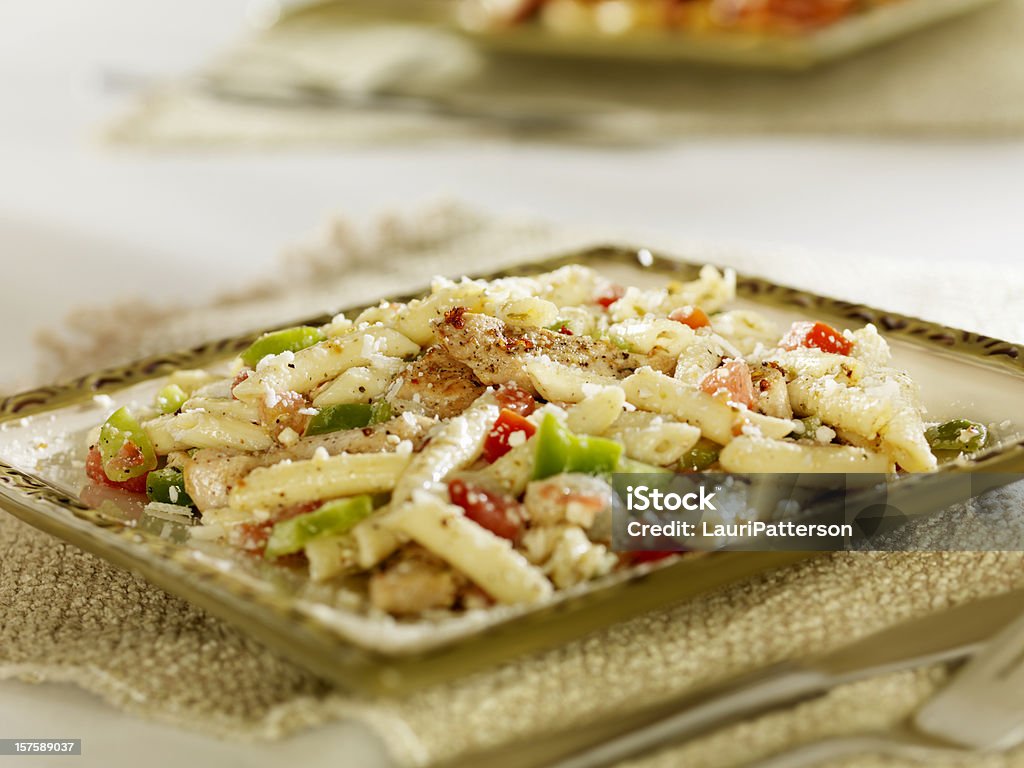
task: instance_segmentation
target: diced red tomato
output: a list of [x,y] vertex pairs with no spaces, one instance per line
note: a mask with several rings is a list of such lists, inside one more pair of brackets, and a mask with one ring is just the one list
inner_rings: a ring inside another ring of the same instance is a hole
[[697,306],[684,306],[674,310],[667,316],[671,320],[676,321],[688,326],[693,329],[711,326],[710,320],[705,312]]
[[512,497],[490,491],[480,486],[468,483],[459,479],[450,481],[448,488],[452,503],[463,508],[466,517],[500,537],[514,541],[519,537],[523,524],[523,517],[520,504]]
[[536,427],[523,416],[509,409],[502,409],[485,441],[482,454],[487,463],[492,463],[507,453],[514,447],[513,440],[513,435],[521,433],[523,442],[536,432]]
[[[86,475],[95,483],[133,493],[146,493],[146,484],[148,472],[123,482],[117,482],[109,479],[106,474],[98,447],[92,446],[88,453],[86,463]],[[141,453],[133,443],[126,442],[126,447],[130,445],[127,451],[131,453],[131,447],[141,457]],[[122,448],[123,453],[126,448]]]
[[744,405],[752,409],[756,402],[750,369],[746,363],[742,361],[731,360],[723,363],[720,367],[706,374],[700,383],[700,389],[714,396],[723,390],[727,392],[729,401]]
[[[245,523],[238,526],[237,543],[240,548],[248,552],[262,555],[265,549],[272,530],[277,523],[314,510],[321,506],[321,502],[308,502],[283,509],[266,520],[252,523]],[[283,558],[278,558],[277,563],[281,562]]]
[[573,332],[567,326],[563,325],[557,331],[561,335],[574,336]]
[[625,290],[621,285],[613,284],[604,292],[595,299],[596,303],[606,309],[623,297],[625,294]]
[[816,348],[825,352],[845,355],[849,355],[853,348],[853,343],[842,335],[839,331],[823,322],[803,321],[793,322],[790,330],[779,345],[784,349],[791,350],[801,347]]
[[537,407],[536,401],[531,393],[519,387],[513,383],[506,383],[497,389],[495,393],[496,400],[501,408],[525,416],[531,414]]

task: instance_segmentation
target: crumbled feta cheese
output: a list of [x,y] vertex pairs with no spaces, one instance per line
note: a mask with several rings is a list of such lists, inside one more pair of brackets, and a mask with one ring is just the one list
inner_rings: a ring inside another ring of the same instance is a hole
[[315,416],[319,413],[319,409],[311,407],[303,407],[298,410],[297,413],[302,415]]
[[523,445],[527,441],[526,432],[519,430],[511,433],[508,438],[508,445],[513,448]]
[[637,254],[637,259],[641,266],[646,267],[650,267],[654,262],[653,256],[648,249],[640,249]]
[[312,460],[315,462],[322,462],[326,461],[331,457],[327,450],[324,446],[318,446],[315,450],[312,455]]
[[411,441],[407,440],[402,440],[396,448],[395,453],[399,455],[410,455],[413,451],[413,445]]
[[295,430],[289,427],[285,427],[278,435],[278,441],[285,446],[293,446],[299,439],[299,435]]
[[264,396],[264,403],[268,409],[276,406],[280,400],[280,398],[276,391],[267,382],[263,382]]
[[114,402],[110,396],[105,394],[98,394],[93,396],[93,402],[98,406],[105,409],[113,406]]
[[820,443],[831,443],[836,436],[836,432],[827,426],[821,425],[823,426],[818,427],[814,436],[815,440]]

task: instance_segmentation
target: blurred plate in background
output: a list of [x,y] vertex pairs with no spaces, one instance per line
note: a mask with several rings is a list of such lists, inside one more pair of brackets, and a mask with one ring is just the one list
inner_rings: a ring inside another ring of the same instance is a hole
[[[433,25],[457,31],[486,50],[535,56],[599,58],[604,59],[695,62],[731,66],[785,70],[801,70],[848,55],[894,39],[930,25],[990,5],[999,0],[896,0],[805,32],[782,34],[719,28],[662,30],[624,24],[608,32],[595,23],[581,23],[553,29],[534,20],[512,24],[497,24],[488,19],[486,7],[495,5],[494,0],[425,0],[418,2],[395,0],[373,3],[328,1],[296,4],[280,17],[279,25],[307,22],[329,23],[345,18]],[[603,3],[577,4],[595,8],[602,5],[628,6],[621,0],[607,0]]]

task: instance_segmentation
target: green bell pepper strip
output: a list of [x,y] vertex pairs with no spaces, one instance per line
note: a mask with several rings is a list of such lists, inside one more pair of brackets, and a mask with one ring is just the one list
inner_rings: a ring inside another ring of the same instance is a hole
[[124,482],[157,468],[157,457],[149,436],[126,407],[122,407],[113,413],[101,427],[98,446],[104,471],[109,480],[116,482]]
[[986,444],[988,437],[988,429],[982,424],[965,419],[954,419],[929,428],[925,432],[925,437],[933,451],[953,451],[971,453],[979,450]]
[[719,448],[716,444],[702,437],[680,460],[679,465],[681,470],[685,472],[698,472],[706,470],[718,460],[719,454]]
[[304,433],[307,436],[324,434],[342,430],[362,428],[385,421],[391,418],[391,407],[385,400],[373,404],[359,403],[347,403],[324,407],[314,416],[310,420]]
[[177,412],[188,399],[188,395],[181,387],[176,384],[168,384],[161,389],[157,394],[155,400],[155,406],[160,413],[165,414],[172,414]]
[[150,472],[147,478],[146,487],[147,497],[152,501],[188,507],[195,505],[186,491],[182,472],[178,469],[169,467]]
[[611,439],[589,436],[573,436],[575,441],[571,445],[565,472],[580,472],[588,474],[605,474],[614,472],[618,465],[623,453],[623,445]]
[[371,425],[382,423],[392,418],[392,409],[390,403],[382,399],[372,404],[372,409],[370,421]]
[[300,551],[311,541],[322,536],[343,534],[371,514],[374,509],[370,495],[360,496],[327,502],[314,511],[282,521],[273,526],[265,550],[265,558],[272,559]]
[[604,438],[575,435],[565,428],[551,413],[545,415],[535,438],[533,479],[543,479],[564,472],[578,472],[590,474],[612,473],[619,464],[623,449],[620,443]]
[[266,356],[280,354],[287,351],[296,352],[314,345],[326,339],[325,335],[317,328],[309,326],[299,326],[265,334],[258,339],[241,354],[241,360],[246,366],[253,367]]

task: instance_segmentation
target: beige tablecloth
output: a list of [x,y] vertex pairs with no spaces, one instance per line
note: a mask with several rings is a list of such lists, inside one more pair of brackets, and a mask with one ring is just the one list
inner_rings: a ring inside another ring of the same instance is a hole
[[[1017,553],[836,554],[760,576],[669,610],[653,613],[562,647],[395,701],[364,699],[338,692],[213,618],[129,575],[0,513],[0,677],[72,681],[133,714],[235,739],[281,738],[300,729],[342,717],[360,718],[380,733],[400,762],[416,764],[580,723],[772,662],[834,647],[907,618],[1024,584],[1024,555]],[[44,375],[67,374],[152,349],[307,315],[325,306],[365,300],[368,291],[393,291],[436,272],[456,273],[552,253],[588,239],[546,224],[488,219],[458,207],[447,206],[362,229],[335,220],[321,237],[288,255],[288,283],[270,278],[246,292],[200,311],[182,313],[179,308],[149,308],[146,323],[124,324],[117,310],[79,315],[73,340],[55,333],[44,342],[51,355]],[[1014,339],[1024,339],[1024,318],[1005,310],[1024,287],[1024,275],[1009,269],[997,277],[932,264],[925,281],[919,266],[773,252],[730,252],[695,243],[647,242],[693,258],[731,264],[744,270]],[[644,766],[731,766],[821,736],[884,726],[909,713],[944,678],[944,669],[932,668],[844,686],[823,699],[733,726],[635,763]],[[1009,489],[991,499],[991,509],[1020,511],[1021,497]],[[1024,765],[1024,751],[1016,751],[1008,762],[993,756],[978,765]],[[864,757],[849,764],[875,764]]]

